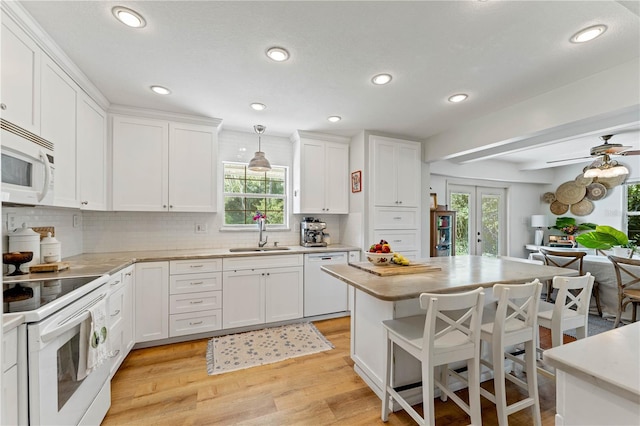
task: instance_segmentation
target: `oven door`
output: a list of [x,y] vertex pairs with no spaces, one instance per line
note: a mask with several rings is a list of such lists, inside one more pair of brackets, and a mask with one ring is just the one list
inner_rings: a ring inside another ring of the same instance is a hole
[[[102,419],[109,407],[109,403],[95,401],[97,397],[110,399],[108,376],[111,362],[106,361],[81,380],[78,380],[78,369],[80,362],[80,331],[81,323],[89,318],[88,308],[98,301],[106,298],[108,289],[103,286],[44,320],[27,326],[29,358],[29,406],[30,424],[47,425],[78,425],[85,416]],[[91,409],[105,411],[98,413],[90,413]]]

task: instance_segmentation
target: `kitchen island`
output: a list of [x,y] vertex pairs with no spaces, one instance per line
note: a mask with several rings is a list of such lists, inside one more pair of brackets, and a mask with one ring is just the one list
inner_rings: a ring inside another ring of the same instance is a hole
[[[383,357],[386,345],[383,334],[382,321],[424,313],[420,308],[418,297],[423,292],[444,293],[461,292],[481,287],[485,288],[485,313],[483,317],[490,322],[495,312],[495,299],[490,288],[497,283],[525,283],[537,278],[542,281],[561,275],[568,276],[578,275],[576,270],[477,256],[453,256],[424,259],[418,262],[441,268],[437,270],[413,274],[382,277],[349,265],[333,265],[322,267],[323,271],[351,286],[351,356],[355,364],[354,369],[378,396],[382,396],[384,368]],[[412,357],[398,349],[394,361],[393,386],[408,386],[420,381],[420,364]],[[415,393],[408,397],[411,403],[421,402],[421,393],[419,388],[415,388]]]

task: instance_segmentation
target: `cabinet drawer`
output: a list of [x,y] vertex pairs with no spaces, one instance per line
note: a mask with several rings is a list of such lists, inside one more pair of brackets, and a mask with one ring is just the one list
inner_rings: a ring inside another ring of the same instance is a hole
[[212,331],[221,329],[221,324],[222,312],[219,308],[218,310],[192,313],[170,315],[170,331],[169,336],[172,337]]
[[116,291],[122,287],[123,287],[124,283],[122,275],[122,272],[117,272],[111,276],[107,284],[108,288],[112,292]]
[[172,275],[170,278],[170,294],[176,294],[193,293],[207,291],[222,290],[222,272],[218,272],[214,273],[196,274]]
[[17,328],[14,329],[3,335],[2,342],[2,349],[3,353],[2,364],[2,371],[4,372],[8,370],[13,365],[17,364],[17,351],[18,345]]
[[124,295],[124,288],[121,288],[114,293],[110,294],[108,301],[108,321],[110,328],[117,326],[121,322],[123,317]]
[[408,209],[408,208],[401,209],[386,207],[377,207],[374,211],[374,223],[376,229],[418,229],[418,210],[413,208]]
[[123,328],[120,323],[120,325],[113,327],[109,329],[109,349],[110,369],[110,373],[112,377],[117,370],[117,369],[123,360],[125,354],[124,341],[124,337]]
[[223,267],[225,271],[236,270],[271,268],[295,266],[303,266],[303,254],[294,254],[292,255],[268,255],[244,257],[230,258],[224,259]]
[[170,261],[170,275],[179,274],[200,273],[222,271],[222,258],[216,258],[214,259],[202,259],[178,260]]
[[206,310],[219,309],[222,307],[222,291],[214,291],[210,292],[190,293],[185,294],[170,295],[170,314],[176,314]]
[[374,241],[378,241],[382,239],[386,240],[390,245],[393,251],[403,252],[405,251],[418,250],[418,231],[376,231],[374,234]]

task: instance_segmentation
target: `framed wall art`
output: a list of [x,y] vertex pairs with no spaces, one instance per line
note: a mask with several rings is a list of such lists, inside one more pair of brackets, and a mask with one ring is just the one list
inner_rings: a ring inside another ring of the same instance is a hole
[[435,193],[430,193],[430,210],[436,210],[437,208],[437,194]]
[[362,172],[360,170],[351,173],[351,189],[352,193],[361,192],[362,190],[362,175],[361,177]]

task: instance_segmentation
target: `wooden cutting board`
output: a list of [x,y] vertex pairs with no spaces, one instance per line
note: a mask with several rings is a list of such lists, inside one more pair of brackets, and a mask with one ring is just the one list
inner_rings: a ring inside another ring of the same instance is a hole
[[29,271],[30,273],[47,272],[56,272],[64,270],[69,268],[70,266],[69,262],[56,262],[54,263],[42,264],[30,266]]
[[424,263],[411,263],[405,266],[403,265],[391,264],[378,266],[367,262],[359,262],[355,263],[350,263],[350,265],[357,268],[379,276],[385,276],[400,275],[421,273],[441,270],[441,267],[431,265]]

